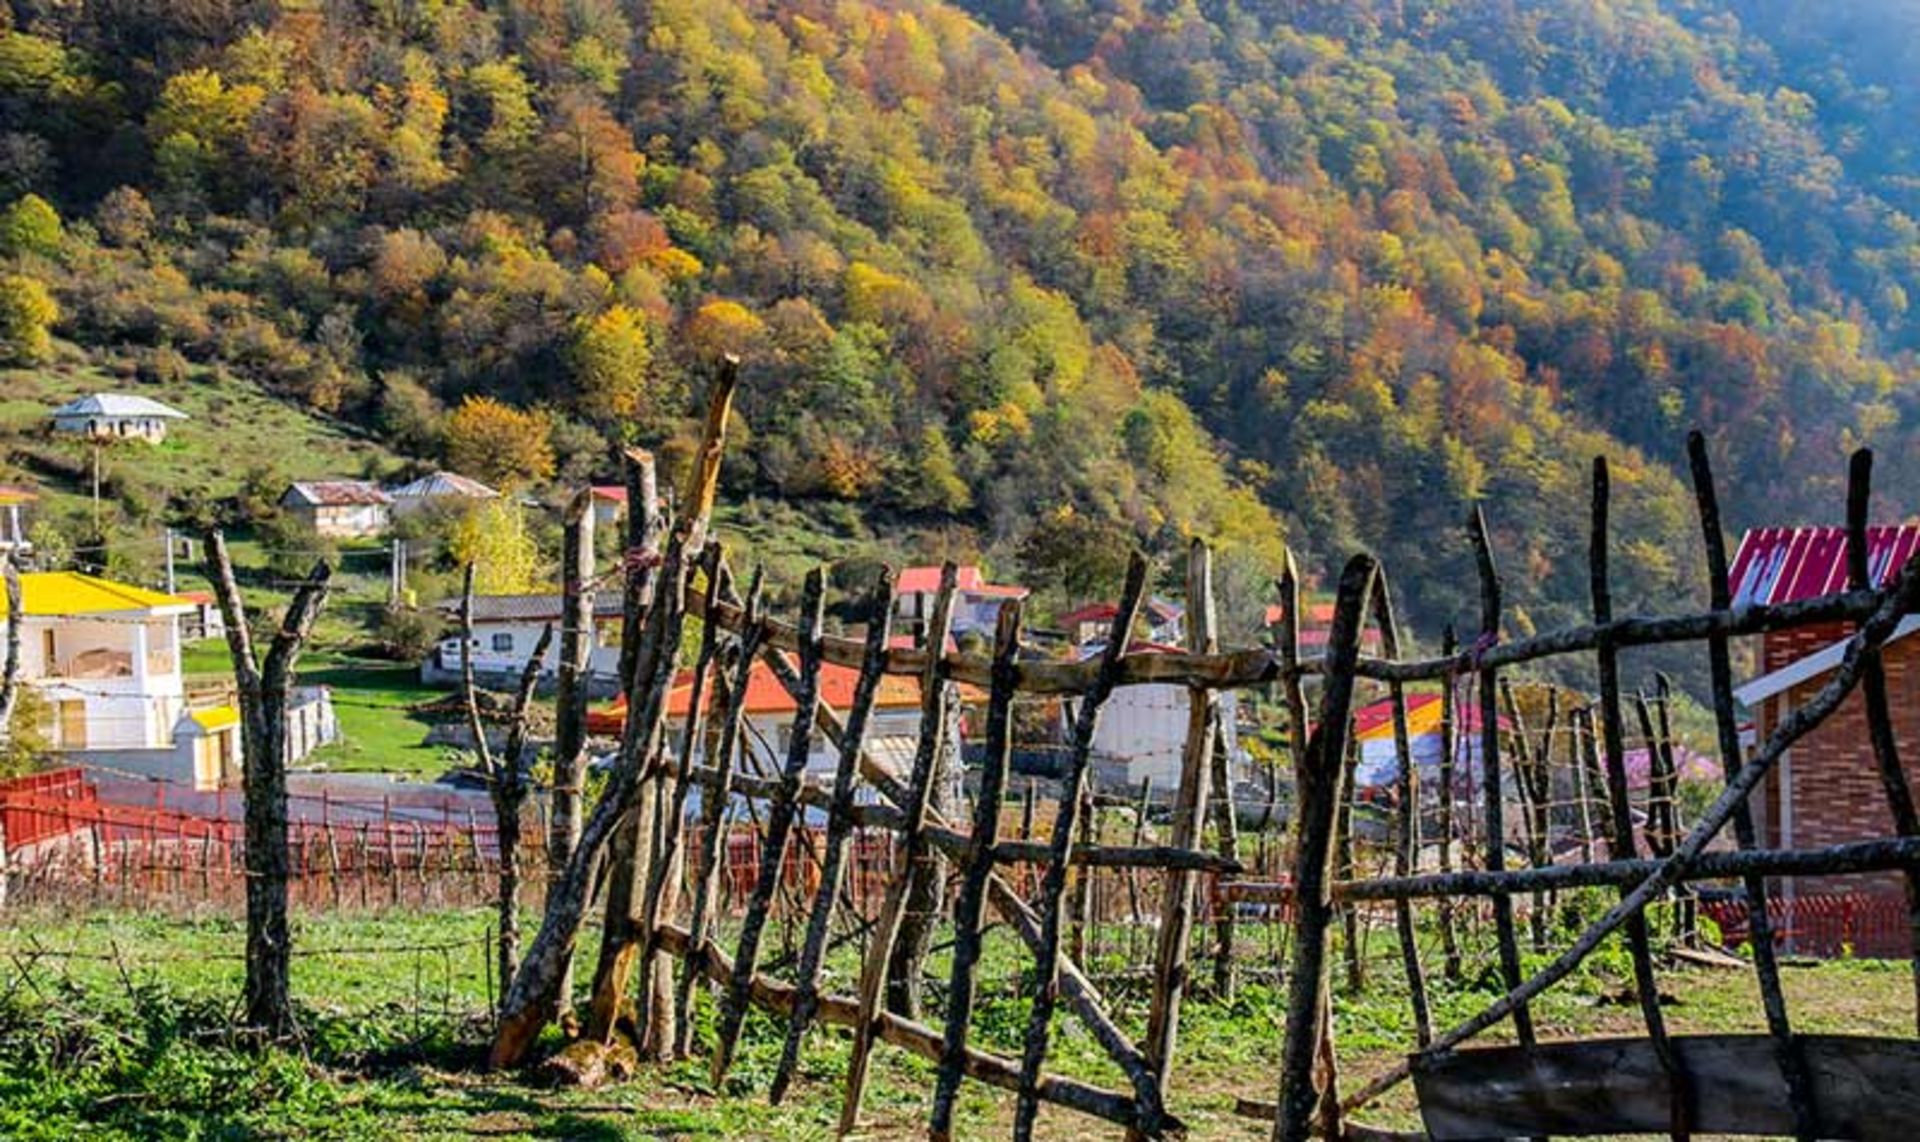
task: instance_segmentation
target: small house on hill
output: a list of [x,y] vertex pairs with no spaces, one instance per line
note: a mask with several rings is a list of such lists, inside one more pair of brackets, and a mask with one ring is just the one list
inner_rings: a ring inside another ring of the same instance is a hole
[[382,534],[391,524],[392,499],[376,483],[360,480],[325,480],[293,483],[282,496],[278,505],[290,515],[307,523],[321,536],[336,538],[359,538]]
[[437,471],[386,491],[391,503],[391,512],[394,517],[403,517],[435,504],[470,504],[498,498],[497,491],[473,479],[451,472]]
[[[1013,600],[1026,598],[1030,593],[1026,587],[988,583],[976,565],[961,565],[956,570],[956,594],[952,610],[952,631],[956,636],[971,633],[991,633],[997,624],[1001,607]],[[896,581],[895,618],[901,629],[918,633],[931,620],[935,599],[938,594],[942,568],[936,565],[907,567],[900,572]]]
[[[1835,713],[1786,751],[1754,796],[1755,815],[1762,847],[1809,848],[1893,835],[1894,829],[1871,745],[1862,694],[1855,691]],[[1759,528],[1744,535],[1729,571],[1734,607],[1790,603],[1847,588],[1847,540],[1842,527]],[[1796,709],[1811,699],[1839,665],[1853,625],[1839,621],[1760,635],[1760,674],[1735,690],[1735,697],[1752,711],[1757,740],[1763,741]],[[1896,743],[1907,766],[1920,748],[1920,640],[1910,637],[1920,626],[1920,615],[1902,620],[1882,653]],[[1860,893],[1873,898],[1900,898],[1904,891],[1902,877],[1891,873],[1856,876],[1782,878],[1781,891],[1787,898],[1826,893]],[[1920,547],[1920,524],[1869,528],[1869,573],[1874,586],[1884,586]],[[1907,952],[1904,926],[1882,941],[1864,933],[1856,949],[1866,955],[1893,955]]]
[[101,393],[79,398],[54,410],[51,415],[54,432],[82,436],[96,440],[136,439],[158,444],[166,438],[169,421],[188,419],[187,414],[153,399],[131,394]]

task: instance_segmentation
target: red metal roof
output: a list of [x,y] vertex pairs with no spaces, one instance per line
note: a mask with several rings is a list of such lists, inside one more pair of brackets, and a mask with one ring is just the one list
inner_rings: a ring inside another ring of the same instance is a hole
[[[941,565],[907,567],[900,572],[896,584],[896,592],[901,595],[937,593],[940,583]],[[961,565],[957,567],[956,585],[959,590],[975,590],[985,586],[985,579],[976,565]]]
[[[1808,599],[1846,589],[1847,580],[1847,543],[1845,529],[1837,527],[1755,528],[1744,534],[1729,571],[1733,605],[1778,604]],[[1869,573],[1873,586],[1882,586],[1920,547],[1920,523],[1868,527]]]
[[[763,662],[755,662],[749,677],[745,706],[747,715],[796,714],[799,708],[772,669]],[[819,699],[832,710],[845,711],[851,706],[858,678],[857,669],[823,662],[819,680]],[[918,707],[920,699],[918,679],[895,675],[883,675],[876,693],[875,706],[880,709]],[[624,726],[626,707],[624,696],[588,713],[589,732],[607,735],[619,734]],[[684,719],[692,705],[693,672],[685,669],[677,675],[668,699],[669,718]],[[702,705],[711,713],[714,690],[710,684],[703,691]]]

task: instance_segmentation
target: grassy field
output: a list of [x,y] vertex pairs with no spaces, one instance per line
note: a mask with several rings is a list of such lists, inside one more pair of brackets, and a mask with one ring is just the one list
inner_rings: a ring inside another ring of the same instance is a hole
[[[796,1088],[779,1108],[764,1102],[782,1029],[759,1015],[750,1020],[740,1060],[722,1089],[710,1086],[703,1059],[644,1069],[637,1080],[593,1091],[550,1089],[478,1070],[492,989],[483,954],[489,918],[481,911],[381,917],[308,917],[300,923],[294,985],[303,1010],[307,1049],[254,1055],[231,1042],[228,1027],[239,985],[241,933],[232,921],[112,916],[15,922],[0,941],[0,1137],[25,1139],[187,1137],[254,1138],[830,1138],[848,1047],[843,1030],[819,1031],[810,1039]],[[1230,1004],[1192,1001],[1184,1016],[1174,1102],[1196,1139],[1264,1138],[1263,1127],[1231,1113],[1236,1095],[1271,1099],[1279,1060],[1283,996],[1253,982]],[[1785,979],[1796,1024],[1804,1031],[1905,1035],[1914,1023],[1911,983],[1903,963],[1846,961],[1793,967]],[[1365,996],[1340,995],[1335,1014],[1343,1077],[1355,1083],[1405,1050],[1411,1036],[1404,998],[1385,957]],[[1636,1009],[1622,998],[1627,966],[1610,948],[1592,966],[1536,1004],[1545,1037],[1640,1033]],[[1675,1033],[1756,1030],[1760,1025],[1751,975],[1738,971],[1675,967],[1661,976]],[[1016,1056],[1026,1014],[1021,955],[1003,930],[992,931],[972,1035],[976,1045]],[[868,1103],[869,1137],[922,1137],[932,1065],[882,1046]],[[1010,1123],[1011,1098],[969,1083],[959,1106],[958,1137],[1004,1136]],[[1118,1086],[1118,1076],[1069,1018],[1056,1032],[1058,1067],[1090,1080]],[[1492,997],[1482,987],[1436,988],[1436,1017],[1449,1023],[1472,1013]],[[1118,1136],[1074,1115],[1048,1111],[1040,1135],[1050,1138]],[[1408,1128],[1417,1124],[1405,1089],[1363,1117],[1372,1124]],[[1121,1024],[1137,1035],[1144,1020],[1144,997],[1115,984],[1107,988]],[[835,962],[837,986],[845,988],[850,955]]]

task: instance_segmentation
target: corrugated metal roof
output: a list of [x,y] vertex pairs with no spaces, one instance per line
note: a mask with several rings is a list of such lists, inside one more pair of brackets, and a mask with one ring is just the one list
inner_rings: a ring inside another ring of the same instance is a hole
[[103,416],[126,417],[155,417],[173,419],[188,419],[187,414],[155,400],[140,395],[113,393],[98,393],[79,398],[54,410],[52,415],[56,417]]
[[[526,594],[522,595],[476,595],[473,601],[473,618],[476,623],[559,621],[565,598],[560,594]],[[616,589],[601,589],[594,593],[593,607],[595,618],[620,617],[624,612],[622,591]],[[457,616],[461,600],[451,599],[442,602],[438,609]]]
[[452,472],[437,471],[406,484],[390,489],[387,494],[394,498],[464,497],[486,499],[495,498],[499,495],[497,491],[475,480]]
[[282,498],[283,502],[291,498],[316,506],[382,505],[391,503],[390,497],[375,484],[369,481],[353,480],[295,481]]
[[[1847,542],[1845,529],[1837,527],[1755,528],[1745,533],[1734,557],[1729,574],[1734,607],[1756,604],[1773,605],[1808,599],[1846,589],[1847,581]],[[1872,585],[1881,587],[1920,547],[1920,523],[1868,527],[1869,572]]]

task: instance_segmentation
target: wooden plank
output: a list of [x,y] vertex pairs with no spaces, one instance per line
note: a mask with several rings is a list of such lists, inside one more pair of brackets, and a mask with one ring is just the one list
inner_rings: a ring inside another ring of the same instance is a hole
[[[928,1135],[941,1142],[951,1136],[954,1104],[964,1072],[965,1047],[972,1015],[975,972],[982,950],[981,924],[992,861],[976,860],[968,864],[955,908],[952,964],[944,1032],[944,1046],[937,1074]],[[972,834],[976,845],[991,846],[997,838],[1003,793],[1010,762],[1013,730],[1012,702],[1017,688],[1016,662],[1023,611],[1022,600],[1015,599],[1001,607],[995,641],[994,670],[989,699],[986,754],[975,799]]]
[[[1646,1039],[1608,1039],[1446,1052],[1414,1060],[1414,1079],[1426,1130],[1436,1142],[1458,1142],[1544,1133],[1578,1136],[1666,1132],[1676,1093],[1655,1044]],[[1920,1042],[1847,1036],[1803,1036],[1798,1039],[1811,1074],[1816,1136],[1823,1138],[1887,1142],[1909,1139],[1920,1116]],[[1721,1134],[1776,1136],[1794,1133],[1796,1119],[1777,1077],[1775,1047],[1768,1035],[1672,1036],[1667,1043],[1685,1076],[1688,1117],[1697,1130]]]
[[1112,684],[1146,594],[1149,563],[1136,551],[1131,558],[1123,592],[1101,659],[1106,668],[1095,687],[1082,698],[1075,719],[1071,749],[1061,781],[1060,797],[1050,840],[1050,860],[1043,875],[1040,892],[1041,946],[1036,955],[1036,988],[1025,1036],[1014,1131],[1015,1139],[1031,1139],[1039,1104],[1038,1086],[1049,1045],[1051,1022],[1058,996],[1062,933],[1065,923],[1067,881],[1079,812],[1083,811],[1092,750],[1101,710],[1112,693]]

